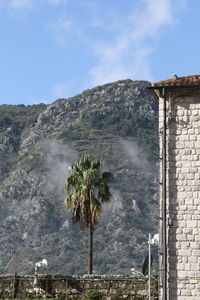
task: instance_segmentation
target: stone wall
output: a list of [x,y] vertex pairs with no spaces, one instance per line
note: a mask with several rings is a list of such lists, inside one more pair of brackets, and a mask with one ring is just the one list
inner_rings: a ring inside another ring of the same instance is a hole
[[[43,275],[38,275],[38,277],[30,276],[0,276],[0,299],[10,299],[15,297],[19,299],[28,298],[40,297],[42,298],[47,297],[59,299],[65,299],[82,300],[84,295],[85,295],[92,291],[101,296],[94,298],[96,300],[118,300],[122,299],[133,300],[142,300],[147,299],[147,285],[143,279],[136,278],[129,276],[108,276],[104,275],[98,276],[85,276],[81,277],[77,276]],[[152,299],[157,299],[157,284],[155,280],[152,287]]]
[[[167,220],[169,220],[167,227],[167,250],[168,258],[167,262],[168,282],[168,295],[170,300],[200,300],[200,88],[183,89],[174,89],[168,90],[167,99],[167,182]],[[162,162],[162,139],[163,117],[163,98],[159,99],[160,108],[159,112],[160,144],[160,157]],[[162,175],[161,178],[161,192],[160,194],[162,198]],[[161,200],[161,210],[162,208],[162,199]]]

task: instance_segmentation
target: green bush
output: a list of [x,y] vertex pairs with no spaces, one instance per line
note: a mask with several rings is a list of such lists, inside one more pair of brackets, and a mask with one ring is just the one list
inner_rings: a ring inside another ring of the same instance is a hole
[[90,291],[85,295],[84,295],[82,300],[101,300],[102,298],[102,294],[98,293],[100,292],[94,291]]

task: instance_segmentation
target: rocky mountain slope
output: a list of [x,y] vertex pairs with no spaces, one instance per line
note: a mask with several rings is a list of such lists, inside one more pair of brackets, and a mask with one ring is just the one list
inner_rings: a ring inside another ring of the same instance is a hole
[[68,173],[67,165],[74,161],[85,153],[91,154],[103,162],[105,170],[109,170],[115,175],[111,188],[113,197],[111,202],[103,207],[101,219],[95,228],[94,239],[94,268],[97,273],[109,273],[130,274],[130,268],[134,266],[140,269],[144,257],[148,250],[147,238],[149,232],[157,233],[158,215],[158,204],[157,163],[158,149],[157,122],[157,104],[147,89],[150,84],[144,81],[125,80],[100,86],[69,99],[60,99],[50,105],[18,106],[0,105],[0,213],[0,273],[4,272],[6,266],[15,252],[15,259],[8,265],[6,272],[16,266],[17,272],[24,273],[33,273],[35,262],[46,257],[49,263],[47,273],[83,274],[87,272],[87,232],[81,232],[78,225],[72,224],[70,213],[66,211],[64,201],[65,197],[63,185]]

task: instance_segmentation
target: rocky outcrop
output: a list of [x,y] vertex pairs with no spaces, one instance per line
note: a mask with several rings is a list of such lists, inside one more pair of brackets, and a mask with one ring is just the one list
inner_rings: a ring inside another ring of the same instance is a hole
[[[87,232],[80,232],[79,227],[72,224],[70,215],[66,210],[64,203],[65,196],[63,186],[68,173],[67,165],[74,161],[84,153],[90,153],[104,162],[104,168],[114,173],[114,181],[111,187],[113,198],[111,202],[103,207],[101,219],[95,228],[95,251],[94,262],[96,270],[100,273],[128,273],[133,265],[140,267],[147,247],[146,239],[147,233],[156,230],[157,188],[155,177],[157,171],[156,162],[157,133],[156,129],[157,115],[157,106],[146,88],[150,83],[143,81],[125,80],[100,86],[69,99],[61,99],[42,109],[33,122],[29,122],[16,131],[16,120],[12,121],[14,125],[3,127],[0,133],[0,147],[5,169],[0,186],[0,203],[1,207],[0,216],[0,255],[1,259],[0,272],[4,271],[6,264],[11,272],[16,264],[17,272],[33,273],[34,263],[44,257],[49,261],[49,271],[70,274],[74,273],[81,274],[86,273],[87,259]],[[15,252],[15,264],[11,259]]]

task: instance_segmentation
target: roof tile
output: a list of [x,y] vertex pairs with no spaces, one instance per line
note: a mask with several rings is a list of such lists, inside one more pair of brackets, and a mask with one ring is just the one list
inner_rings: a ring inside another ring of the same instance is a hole
[[154,81],[153,86],[173,86],[190,85],[200,85],[200,75],[190,75],[192,76],[176,77],[172,78],[161,81],[155,82]]

